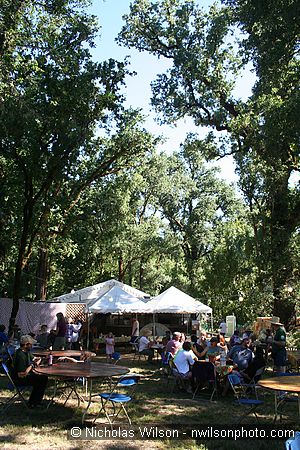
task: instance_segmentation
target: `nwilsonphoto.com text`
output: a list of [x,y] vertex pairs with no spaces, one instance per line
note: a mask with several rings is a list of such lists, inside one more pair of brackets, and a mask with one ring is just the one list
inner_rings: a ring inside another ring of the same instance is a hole
[[183,424],[170,425],[158,425],[148,424],[144,426],[118,426],[116,425],[112,428],[108,425],[88,427],[72,427],[68,432],[68,439],[75,440],[125,440],[129,439],[144,440],[167,439],[176,440],[189,439],[205,441],[217,439],[234,440],[255,439],[260,440],[265,439],[274,440],[283,440],[294,437],[295,429],[285,429],[272,426],[223,426],[195,425],[187,426]]

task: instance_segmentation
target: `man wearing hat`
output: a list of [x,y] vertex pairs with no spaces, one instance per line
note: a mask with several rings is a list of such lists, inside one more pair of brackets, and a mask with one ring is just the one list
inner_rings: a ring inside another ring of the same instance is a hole
[[272,317],[271,324],[274,328],[275,332],[272,344],[272,357],[274,360],[274,371],[278,373],[284,373],[286,370],[286,361],[287,357],[286,348],[286,333],[284,329],[283,330],[283,325],[280,321],[279,317]]
[[41,405],[41,404],[48,380],[47,376],[37,374],[32,370],[35,366],[40,364],[41,359],[33,357],[31,350],[32,345],[38,342],[29,335],[23,335],[20,339],[20,348],[16,352],[14,356],[12,376],[16,385],[34,386],[33,387],[29,400],[28,405],[31,408],[35,408]]

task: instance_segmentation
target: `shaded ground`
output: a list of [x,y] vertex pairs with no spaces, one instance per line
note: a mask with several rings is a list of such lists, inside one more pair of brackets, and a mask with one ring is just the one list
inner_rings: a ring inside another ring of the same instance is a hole
[[[97,396],[84,427],[80,426],[84,404],[78,408],[75,399],[70,399],[64,408],[62,400],[56,402],[47,410],[34,410],[26,411],[21,404],[16,404],[9,408],[6,413],[1,415],[0,447],[6,449],[71,449],[76,450],[87,449],[145,449],[149,450],[173,448],[180,449],[205,449],[210,450],[225,449],[266,449],[271,450],[284,448],[284,440],[268,440],[260,441],[251,439],[236,442],[231,440],[200,441],[179,439],[137,440],[131,437],[124,440],[117,439],[107,440],[91,440],[85,441],[67,439],[73,426],[82,429],[93,427],[92,420],[99,409],[99,401]],[[131,404],[129,409],[133,424],[138,427],[172,425],[179,430],[186,425],[198,424],[211,426],[220,425],[235,425],[240,413],[239,407],[235,406],[233,397],[221,398],[216,401],[210,402],[202,394],[193,401],[191,395],[173,388],[173,380],[167,380],[160,369],[160,362],[150,364],[144,360],[134,360],[131,354],[124,355],[118,364],[130,367],[132,371],[143,375],[135,393],[135,401]],[[265,402],[264,407],[260,411],[260,424],[270,425],[273,419],[274,401],[272,394],[267,394],[264,398]],[[10,395],[6,389],[7,383],[3,374],[0,378],[0,400],[2,401]],[[106,423],[102,414],[96,423],[102,430]],[[121,417],[118,423],[122,429],[126,425],[126,421]],[[248,418],[248,424],[256,425],[255,418]],[[95,386],[95,391],[102,391],[104,387],[99,384]],[[98,356],[94,360],[105,361],[104,357]],[[288,427],[290,422],[285,419],[284,426]]]

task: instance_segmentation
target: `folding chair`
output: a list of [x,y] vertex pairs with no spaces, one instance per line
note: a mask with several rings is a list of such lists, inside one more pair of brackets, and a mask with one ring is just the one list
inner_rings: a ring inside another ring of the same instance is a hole
[[[238,405],[243,407],[244,412],[239,419],[238,424],[240,424],[243,418],[253,413],[258,422],[258,417],[256,411],[256,409],[264,403],[262,400],[250,398],[246,392],[245,385],[237,374],[231,374],[227,376],[234,395],[236,399],[235,403]],[[249,407],[246,411],[244,407]]]
[[186,377],[178,371],[178,370],[172,356],[172,354],[169,359],[169,367],[168,382],[172,377],[174,381],[171,391],[173,393],[176,386],[179,391],[183,391],[188,392],[188,389],[192,389],[190,387],[190,379]]
[[161,357],[161,365],[162,365],[161,369],[164,376],[166,377],[167,381],[168,383],[169,381],[169,380],[172,376],[172,368],[170,365],[170,360],[174,359],[173,358],[173,356],[171,352],[162,352]]
[[117,364],[118,362],[121,358],[121,354],[118,352],[114,352],[111,356],[113,364]]
[[11,346],[8,346],[7,348],[7,352],[9,356],[11,359],[12,361],[15,353],[15,348]]
[[[102,411],[103,411],[111,427],[119,415],[121,411],[123,411],[128,421],[129,425],[131,425],[131,420],[129,416],[125,407],[126,404],[132,401],[132,395],[135,388],[141,376],[135,375],[126,375],[119,378],[113,387],[111,393],[105,392],[99,394],[101,401],[101,407],[94,421],[94,423]],[[126,394],[120,393],[118,392],[119,388],[128,388],[131,390]],[[109,413],[109,409],[112,409],[112,413]]]
[[130,344],[131,345],[134,352],[134,359],[136,359],[136,356],[140,361],[141,356],[143,356],[148,357],[145,355],[141,355],[139,352],[139,337],[136,341]]
[[25,391],[29,391],[31,390],[31,386],[19,386],[15,384],[9,372],[9,370],[7,366],[3,361],[2,363],[2,367],[9,381],[8,384],[8,390],[10,390],[13,394],[3,405],[1,409],[1,413],[7,410],[12,404],[18,400],[22,400],[21,401],[24,405],[26,409],[29,409],[25,397],[23,396],[23,392]]
[[257,385],[258,380],[259,381],[263,374],[265,370],[265,366],[263,366],[256,371],[253,377],[248,383],[244,382],[243,383],[244,387],[245,385],[246,393],[249,394],[254,393],[257,399],[257,390],[261,387]]
[[214,364],[210,362],[206,362],[196,361],[192,368],[192,383],[194,387],[193,399],[194,399],[200,387],[202,386],[208,385],[209,388],[213,388],[209,399],[211,402],[214,396],[214,395],[218,396],[217,387],[217,377],[215,368]]
[[300,432],[295,432],[295,434],[293,438],[288,439],[285,443],[285,449],[288,450],[300,450]]

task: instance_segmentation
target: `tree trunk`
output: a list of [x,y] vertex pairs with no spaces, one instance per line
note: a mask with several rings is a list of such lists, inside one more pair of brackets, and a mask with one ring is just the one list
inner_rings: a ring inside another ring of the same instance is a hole
[[273,201],[271,213],[271,265],[274,301],[273,308],[273,314],[279,317],[282,322],[288,327],[291,322],[294,318],[295,310],[295,303],[289,291],[289,285],[292,280],[293,275],[290,248],[290,242],[293,229],[288,197],[288,177],[286,173],[281,179],[277,179],[273,186],[276,186],[274,190],[272,201]]
[[21,288],[22,272],[27,263],[28,259],[29,249],[26,250],[30,224],[32,220],[33,210],[33,204],[31,201],[30,195],[28,193],[29,200],[25,203],[23,211],[23,226],[18,255],[17,263],[16,263],[14,280],[13,287],[13,304],[11,314],[9,321],[9,334],[12,333],[13,328],[19,308],[19,301],[21,292]]
[[123,282],[124,282],[124,264],[123,257],[122,253],[120,253],[118,262],[119,268],[119,270],[118,281]]
[[48,274],[48,270],[49,266],[48,261],[49,252],[48,249],[43,248],[39,248],[39,256],[38,265],[36,273],[36,280],[35,299],[36,301],[41,300],[46,300],[47,292]]
[[142,256],[140,260],[139,271],[139,289],[143,290],[144,280],[144,259]]

